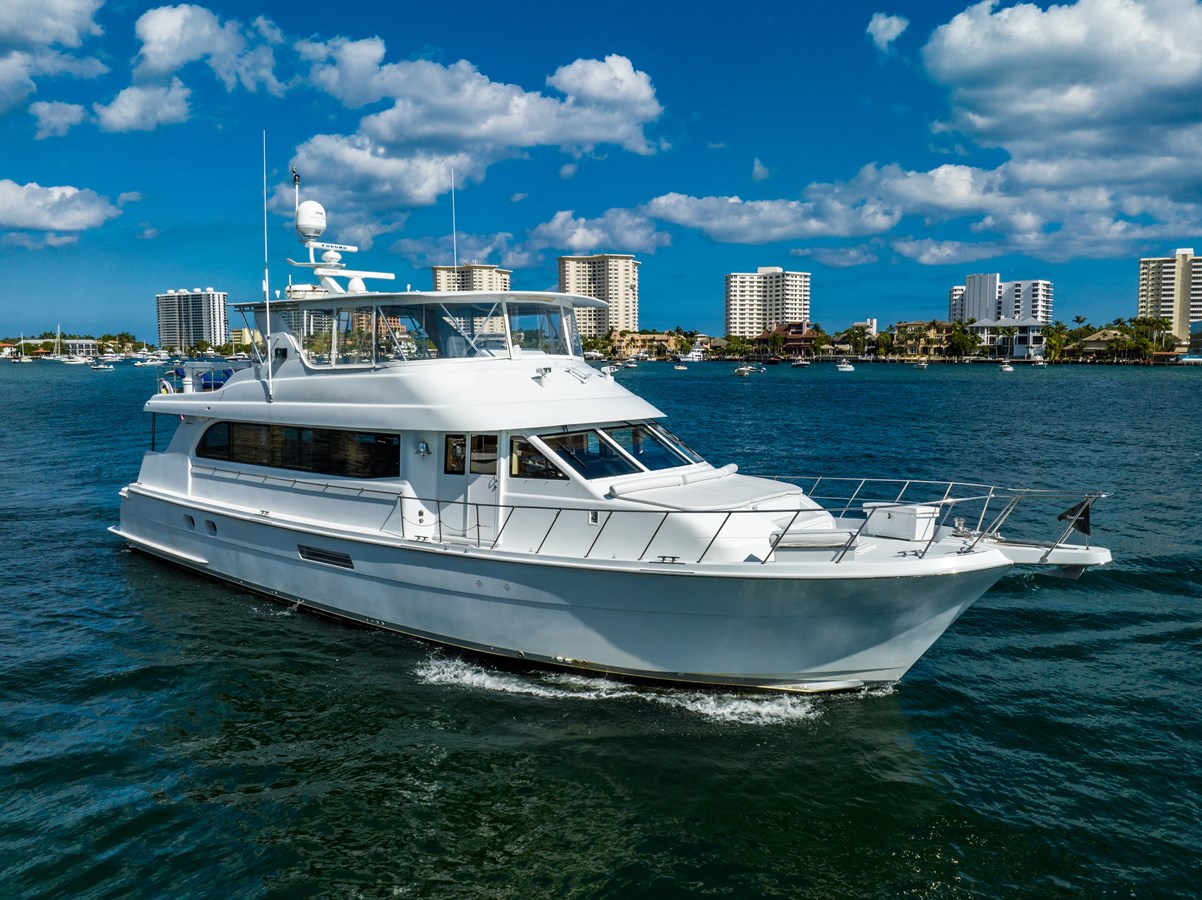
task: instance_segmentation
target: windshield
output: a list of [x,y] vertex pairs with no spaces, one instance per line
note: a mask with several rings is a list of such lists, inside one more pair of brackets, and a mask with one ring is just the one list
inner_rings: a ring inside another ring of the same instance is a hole
[[540,435],[541,440],[569,466],[587,479],[635,474],[641,471],[656,471],[701,463],[705,461],[664,429],[653,423],[639,423],[586,430],[564,434]]

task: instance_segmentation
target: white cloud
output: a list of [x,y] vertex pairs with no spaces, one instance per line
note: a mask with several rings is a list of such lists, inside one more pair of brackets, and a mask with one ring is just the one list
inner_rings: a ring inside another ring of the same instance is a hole
[[866,30],[868,36],[876,48],[883,53],[888,53],[892,44],[907,28],[910,21],[904,17],[877,12],[872,15]]
[[645,215],[630,210],[611,209],[598,219],[576,218],[571,210],[558,211],[550,221],[539,225],[531,231],[528,243],[534,249],[565,249],[577,253],[599,251],[654,254],[658,248],[669,245],[671,241],[670,236],[657,230],[653,221]]
[[101,130],[112,132],[149,131],[162,124],[175,124],[186,121],[190,114],[189,102],[190,90],[177,78],[173,78],[169,87],[152,86],[142,87],[134,86],[124,89],[109,105],[93,104]]
[[135,31],[142,44],[139,63],[135,73],[138,78],[157,77],[173,74],[190,62],[204,60],[230,92],[239,83],[250,92],[261,86],[275,95],[283,94],[283,87],[274,75],[274,54],[269,44],[278,43],[282,36],[273,24],[262,17],[256,19],[252,28],[245,28],[240,22],[231,19],[223,22],[209,9],[189,4],[155,8],[143,14],[135,23]]
[[492,235],[465,234],[461,232],[456,234],[457,246],[453,245],[451,234],[435,237],[405,238],[399,239],[389,248],[389,252],[402,256],[415,268],[428,268],[434,265],[450,265],[457,254],[459,263],[489,263],[508,254],[512,246],[513,234],[503,232]]
[[95,77],[107,71],[106,67],[96,59],[71,56],[52,49],[40,48],[29,52],[18,50],[0,52],[0,113],[16,107],[38,89],[34,77],[68,75],[83,78]]
[[0,236],[0,245],[17,247],[29,250],[39,250],[64,246],[75,243],[79,240],[78,234],[63,235],[50,233],[36,235],[20,232],[14,232]]
[[[387,63],[385,43],[379,38],[352,40],[340,37],[326,42],[303,41],[295,48],[309,67],[310,82],[352,108],[385,102],[362,118],[354,135],[328,134],[317,136],[298,147],[295,162],[307,177],[306,188],[351,222],[362,243],[395,229],[404,217],[397,211],[430,204],[449,191],[449,168],[454,166],[459,187],[481,182],[494,163],[522,155],[535,148],[557,148],[574,156],[561,171],[562,178],[573,175],[579,158],[605,143],[643,154],[655,152],[643,130],[662,113],[649,77],[623,56],[610,56],[602,60],[578,60],[557,70],[545,82],[562,97],[492,80],[464,59],[449,65],[421,59]],[[285,208],[283,193],[276,203]]]
[[847,268],[879,262],[879,256],[875,249],[868,245],[860,245],[848,247],[832,247],[800,248],[789,250],[791,256],[806,258],[811,258],[824,265],[834,268]]
[[20,184],[8,179],[0,179],[0,229],[12,229],[28,231],[63,232],[83,231],[101,226],[107,221],[120,215],[120,209],[113,202],[89,189],[81,189],[71,186],[58,186],[44,187],[36,183]]
[[765,180],[770,177],[770,172],[768,168],[762,164],[758,157],[754,159],[752,170],[752,180],[757,182]]
[[653,217],[700,230],[716,241],[736,243],[757,244],[808,237],[849,236],[884,232],[896,225],[900,217],[900,211],[874,200],[864,200],[849,204],[833,192],[812,201],[786,200],[745,201],[736,196],[712,197],[693,197],[678,193],[671,193],[654,198],[643,207],[644,211]]
[[511,202],[516,203],[520,202],[528,198],[528,194],[525,192],[516,192],[510,198]]
[[0,48],[11,47],[59,46],[75,48],[80,46],[84,38],[102,35],[102,30],[93,17],[104,0],[6,0],[0,7]]
[[86,111],[82,105],[57,102],[39,102],[31,103],[28,111],[38,119],[38,129],[34,139],[39,140],[52,136],[63,136],[73,127],[83,121]]
[[907,238],[895,241],[892,246],[899,254],[925,265],[938,265],[959,264],[997,257],[1006,253],[1005,249],[989,243],[980,243]]
[[559,178],[566,180],[573,178],[576,174],[578,170],[578,165],[575,163],[566,163],[560,167],[559,174]]

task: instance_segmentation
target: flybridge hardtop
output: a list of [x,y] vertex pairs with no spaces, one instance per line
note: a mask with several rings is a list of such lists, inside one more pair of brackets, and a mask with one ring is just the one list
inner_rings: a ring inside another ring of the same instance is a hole
[[[309,201],[297,204],[297,225],[316,284],[292,285],[283,299],[238,305],[261,340],[251,360],[232,363],[218,375],[192,363],[146,404],[151,413],[169,413],[178,424],[167,450],[147,452],[137,481],[123,489],[119,535],[133,548],[181,566],[325,613],[452,646],[547,665],[623,676],[803,691],[841,690],[897,680],[972,603],[1017,564],[1072,576],[1111,559],[1108,550],[1090,545],[1092,506],[1106,494],[1026,490],[947,482],[749,478],[733,464],[713,466],[663,425],[663,413],[584,360],[575,310],[605,303],[574,295],[528,291],[372,292],[363,282],[390,274],[348,270],[340,260],[354,247],[320,242],[326,213]],[[1047,521],[1037,540],[1021,535]]]

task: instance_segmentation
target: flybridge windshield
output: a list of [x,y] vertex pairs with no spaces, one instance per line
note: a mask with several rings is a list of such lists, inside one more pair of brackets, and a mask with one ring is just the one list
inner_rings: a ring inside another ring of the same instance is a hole
[[475,304],[394,304],[343,309],[292,310],[284,313],[301,342],[306,361],[313,366],[366,365],[421,359],[460,359],[533,355],[583,355],[572,311],[561,306],[542,304],[506,304],[494,301]]

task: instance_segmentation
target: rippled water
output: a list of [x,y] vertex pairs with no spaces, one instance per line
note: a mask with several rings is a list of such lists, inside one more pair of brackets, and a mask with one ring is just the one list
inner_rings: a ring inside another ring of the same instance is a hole
[[647,686],[512,667],[309,615],[129,553],[104,529],[117,520],[117,488],[134,478],[150,429],[139,408],[154,386],[147,370],[124,367],[108,374],[41,364],[0,367],[4,405],[0,500],[7,541],[0,660],[0,891],[7,896],[321,895],[498,897],[1195,896],[1202,845],[1202,536],[1192,517],[1202,498],[1202,371],[1078,367],[998,373],[991,367],[861,365],[847,376],[826,365],[735,379],[725,364],[647,365],[618,376],[669,414],[672,428],[712,461],[763,472],[936,478],[1113,490],[1095,514],[1096,540],[1114,549],[1116,564],[1072,582],[1027,573],[1006,578],[965,615],[896,688],[824,699]]

